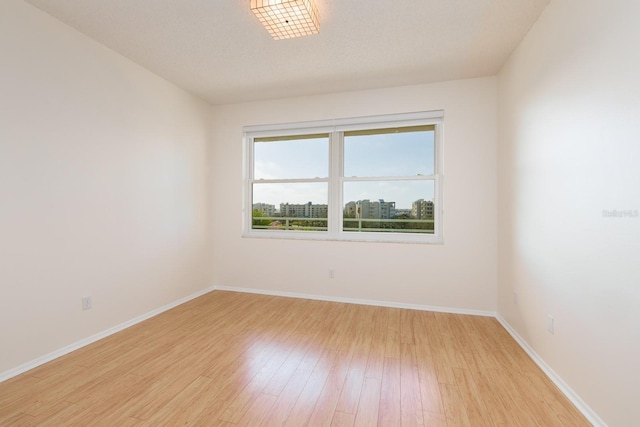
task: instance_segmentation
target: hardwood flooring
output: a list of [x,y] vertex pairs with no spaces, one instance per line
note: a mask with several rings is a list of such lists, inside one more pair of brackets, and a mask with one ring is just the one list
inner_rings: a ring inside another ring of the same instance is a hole
[[210,426],[586,426],[590,425],[524,352],[494,318],[480,317],[215,291],[0,384],[0,426],[174,426],[179,425]]

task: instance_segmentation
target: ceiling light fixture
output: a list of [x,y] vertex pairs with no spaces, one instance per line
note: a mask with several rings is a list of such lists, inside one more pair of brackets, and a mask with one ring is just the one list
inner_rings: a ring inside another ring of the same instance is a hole
[[257,17],[270,34],[274,40],[286,39],[319,33],[318,11],[313,0],[251,0],[251,10]]

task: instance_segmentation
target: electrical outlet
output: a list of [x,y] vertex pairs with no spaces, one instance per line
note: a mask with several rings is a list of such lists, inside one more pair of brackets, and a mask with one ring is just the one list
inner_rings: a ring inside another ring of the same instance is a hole
[[551,315],[547,315],[547,329],[549,333],[554,334],[554,317]]
[[88,297],[83,297],[82,300],[82,309],[83,311],[88,310],[92,308],[92,299],[89,295]]
[[519,292],[515,291],[513,293],[513,300],[514,304],[518,305],[518,293]]
[[330,279],[334,279],[335,277],[335,271],[333,269],[329,269],[329,277]]

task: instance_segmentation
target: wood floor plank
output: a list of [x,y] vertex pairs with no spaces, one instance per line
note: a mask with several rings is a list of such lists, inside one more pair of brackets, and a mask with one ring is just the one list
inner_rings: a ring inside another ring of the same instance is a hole
[[364,381],[363,387],[358,405],[356,416],[354,421],[354,425],[360,427],[367,427],[376,425],[378,418],[381,389],[381,379],[367,377]]
[[417,311],[414,319],[414,323],[413,327],[414,335],[413,339],[417,347],[418,346],[429,346],[430,342],[428,330],[428,323],[430,320],[430,312],[422,311]]
[[528,405],[526,399],[534,397],[525,392],[521,394],[506,371],[492,371],[490,374],[494,383],[492,389],[495,393],[497,397],[509,411],[511,421],[517,425],[542,425],[536,421],[534,415],[529,412]]
[[496,320],[492,318],[259,295],[214,291],[0,384],[0,426],[80,426],[95,425],[148,427],[165,425],[220,426],[256,425],[271,426],[398,426],[402,425],[589,426],[588,422],[527,355]]
[[450,352],[444,347],[445,345],[442,340],[438,343],[435,344],[435,347],[431,346],[431,353],[433,364],[435,368],[437,378],[439,383],[445,384],[455,385],[455,377],[453,373],[453,368],[457,365],[450,360]]
[[349,369],[349,365],[355,345],[348,348],[344,348],[337,352],[336,359],[330,371],[327,379],[312,413],[309,421],[309,425],[314,426],[331,426],[335,411],[342,387],[346,378]]
[[257,397],[263,394],[263,390],[267,384],[275,375],[277,371],[283,363],[289,353],[288,351],[281,351],[278,345],[272,345],[264,357],[265,361],[263,365],[247,385],[234,398],[225,409],[218,419],[224,421],[235,423],[239,422],[246,410]]
[[307,424],[319,399],[332,367],[336,362],[338,352],[334,350],[325,349],[324,353],[320,358],[307,382],[304,387],[289,414],[284,425],[292,427],[302,426]]
[[542,425],[560,425],[561,421],[552,410],[549,409],[545,402],[538,397],[537,390],[532,393],[527,393],[527,397],[521,390],[527,390],[527,388],[531,386],[525,375],[517,372],[508,372],[507,376],[513,385],[514,393],[518,393],[527,409],[527,413],[531,415],[531,417]]
[[450,367],[453,368],[468,368],[463,356],[464,351],[466,346],[460,343],[465,340],[453,334],[447,333],[445,334],[441,334],[443,346],[442,348],[446,354],[446,358]]
[[276,399],[272,409],[264,421],[262,425],[267,426],[282,426],[286,421],[292,409],[305,386],[311,375],[311,370],[305,369],[299,369],[293,374],[284,390]]
[[56,403],[55,407],[50,407],[49,410],[50,411],[46,417],[36,417],[37,421],[37,425],[45,427],[52,426],[80,425],[83,420],[91,420],[96,418],[96,415],[89,409],[73,403],[62,401]]
[[457,386],[445,383],[441,383],[440,386],[440,391],[442,398],[444,410],[448,426],[462,426],[469,427],[472,425],[470,421],[459,390]]
[[480,393],[472,374],[468,369],[454,368],[454,375],[456,379],[457,388],[466,411],[467,416],[471,424],[475,426],[491,426],[493,425],[491,412],[487,408],[483,398]]
[[346,378],[341,391],[336,410],[340,412],[355,414],[357,410],[357,407],[365,376],[364,375],[366,367],[366,358],[360,359],[358,355],[354,355]]
[[527,372],[526,378],[530,384],[531,391],[539,397],[539,401],[553,412],[563,426],[578,426],[583,425],[584,421],[582,416],[579,412],[562,394],[559,389],[539,372]]
[[424,425],[428,427],[446,427],[448,426],[447,422],[446,417],[443,413],[434,413],[426,411],[423,414],[425,423]]
[[401,315],[401,310],[397,309],[389,309],[389,312],[387,324],[387,336],[385,352],[385,357],[390,358],[400,359],[400,345],[401,339],[400,335],[401,321],[400,317]]
[[382,426],[400,426],[402,417],[401,410],[401,363],[399,359],[393,358],[385,358],[379,409],[378,424]]
[[353,414],[336,411],[332,421],[331,427],[353,427],[355,420],[355,415]]
[[200,408],[201,403],[198,397],[204,394],[209,393],[217,387],[210,378],[200,376],[178,393],[174,397],[155,413],[148,418],[149,424],[156,424],[165,423],[169,425],[175,425],[186,424],[189,420],[189,414],[198,412]]
[[417,317],[417,312],[413,310],[402,310],[400,313],[400,342],[403,344],[415,344],[415,325]]
[[259,425],[267,415],[277,399],[276,397],[268,394],[261,394],[255,398],[245,413],[235,425],[242,426],[253,427]]
[[388,310],[381,307],[378,307],[372,319],[371,340],[369,353],[365,373],[365,377],[370,378],[375,378],[381,381],[383,373],[383,367],[386,348],[385,344],[387,335],[388,315]]
[[[490,377],[487,370],[480,365],[477,358],[473,357],[475,353],[467,356],[470,360],[469,364],[474,366],[468,370],[468,374],[473,379],[474,387],[472,391],[479,397],[486,408],[494,425],[499,426],[508,426],[512,421],[510,423],[509,411],[502,401],[499,397],[499,392],[494,382]],[[459,386],[470,383],[467,379],[458,382]]]
[[293,350],[283,362],[276,373],[265,386],[262,392],[269,394],[276,396],[276,397],[280,395],[298,368],[304,358],[311,349],[311,344],[305,344],[301,342]]
[[37,419],[30,415],[17,411],[11,412],[7,411],[1,419],[3,424],[0,424],[1,425],[21,427],[32,427],[37,425]]
[[423,409],[420,388],[420,382],[414,345],[403,343],[401,347],[401,415],[401,424],[404,426],[418,426],[424,424],[423,415]]
[[[229,366],[234,372],[228,376],[228,380],[224,382],[216,392],[212,393],[209,399],[203,403],[204,408],[199,408],[200,411],[192,425],[201,426],[210,426],[216,420],[214,424],[219,425],[227,424],[232,425],[234,424],[224,421],[218,419],[227,407],[235,398],[243,390],[253,377],[250,373],[261,366],[254,360],[246,358],[240,367]],[[253,366],[253,368],[247,368],[247,366]]]
[[482,369],[489,370],[501,370],[503,367],[499,362],[494,353],[496,352],[496,347],[489,344],[485,338],[481,336],[469,335],[469,339],[473,346],[473,356]]
[[425,345],[418,345],[416,348],[416,360],[418,368],[420,394],[422,403],[423,410],[433,413],[444,414],[438,383],[438,379],[431,352],[430,347]]
[[341,391],[336,410],[342,412],[353,414],[357,412],[357,407],[364,380],[369,355],[371,340],[371,335],[366,333],[361,333],[358,339],[351,360],[348,373]]

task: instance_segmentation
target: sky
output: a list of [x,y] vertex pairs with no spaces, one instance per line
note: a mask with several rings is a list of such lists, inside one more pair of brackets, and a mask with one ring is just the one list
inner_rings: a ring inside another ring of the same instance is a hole
[[[420,175],[430,175],[434,173],[434,136],[432,131],[405,133],[390,133],[377,135],[345,136],[344,147],[344,177],[404,177]],[[254,145],[254,179],[327,178],[329,173],[329,137],[302,140],[257,142]],[[383,199],[388,202],[396,202],[396,209],[410,209],[413,202],[418,199],[433,200],[434,190],[433,181],[370,181],[366,182],[345,182],[343,190],[343,203],[367,199],[372,200]],[[317,183],[256,183],[253,190],[254,194],[253,203],[265,203],[272,204],[279,208],[280,203],[288,202],[294,204],[306,203],[310,201],[315,204],[327,204],[328,196],[328,184]]]

